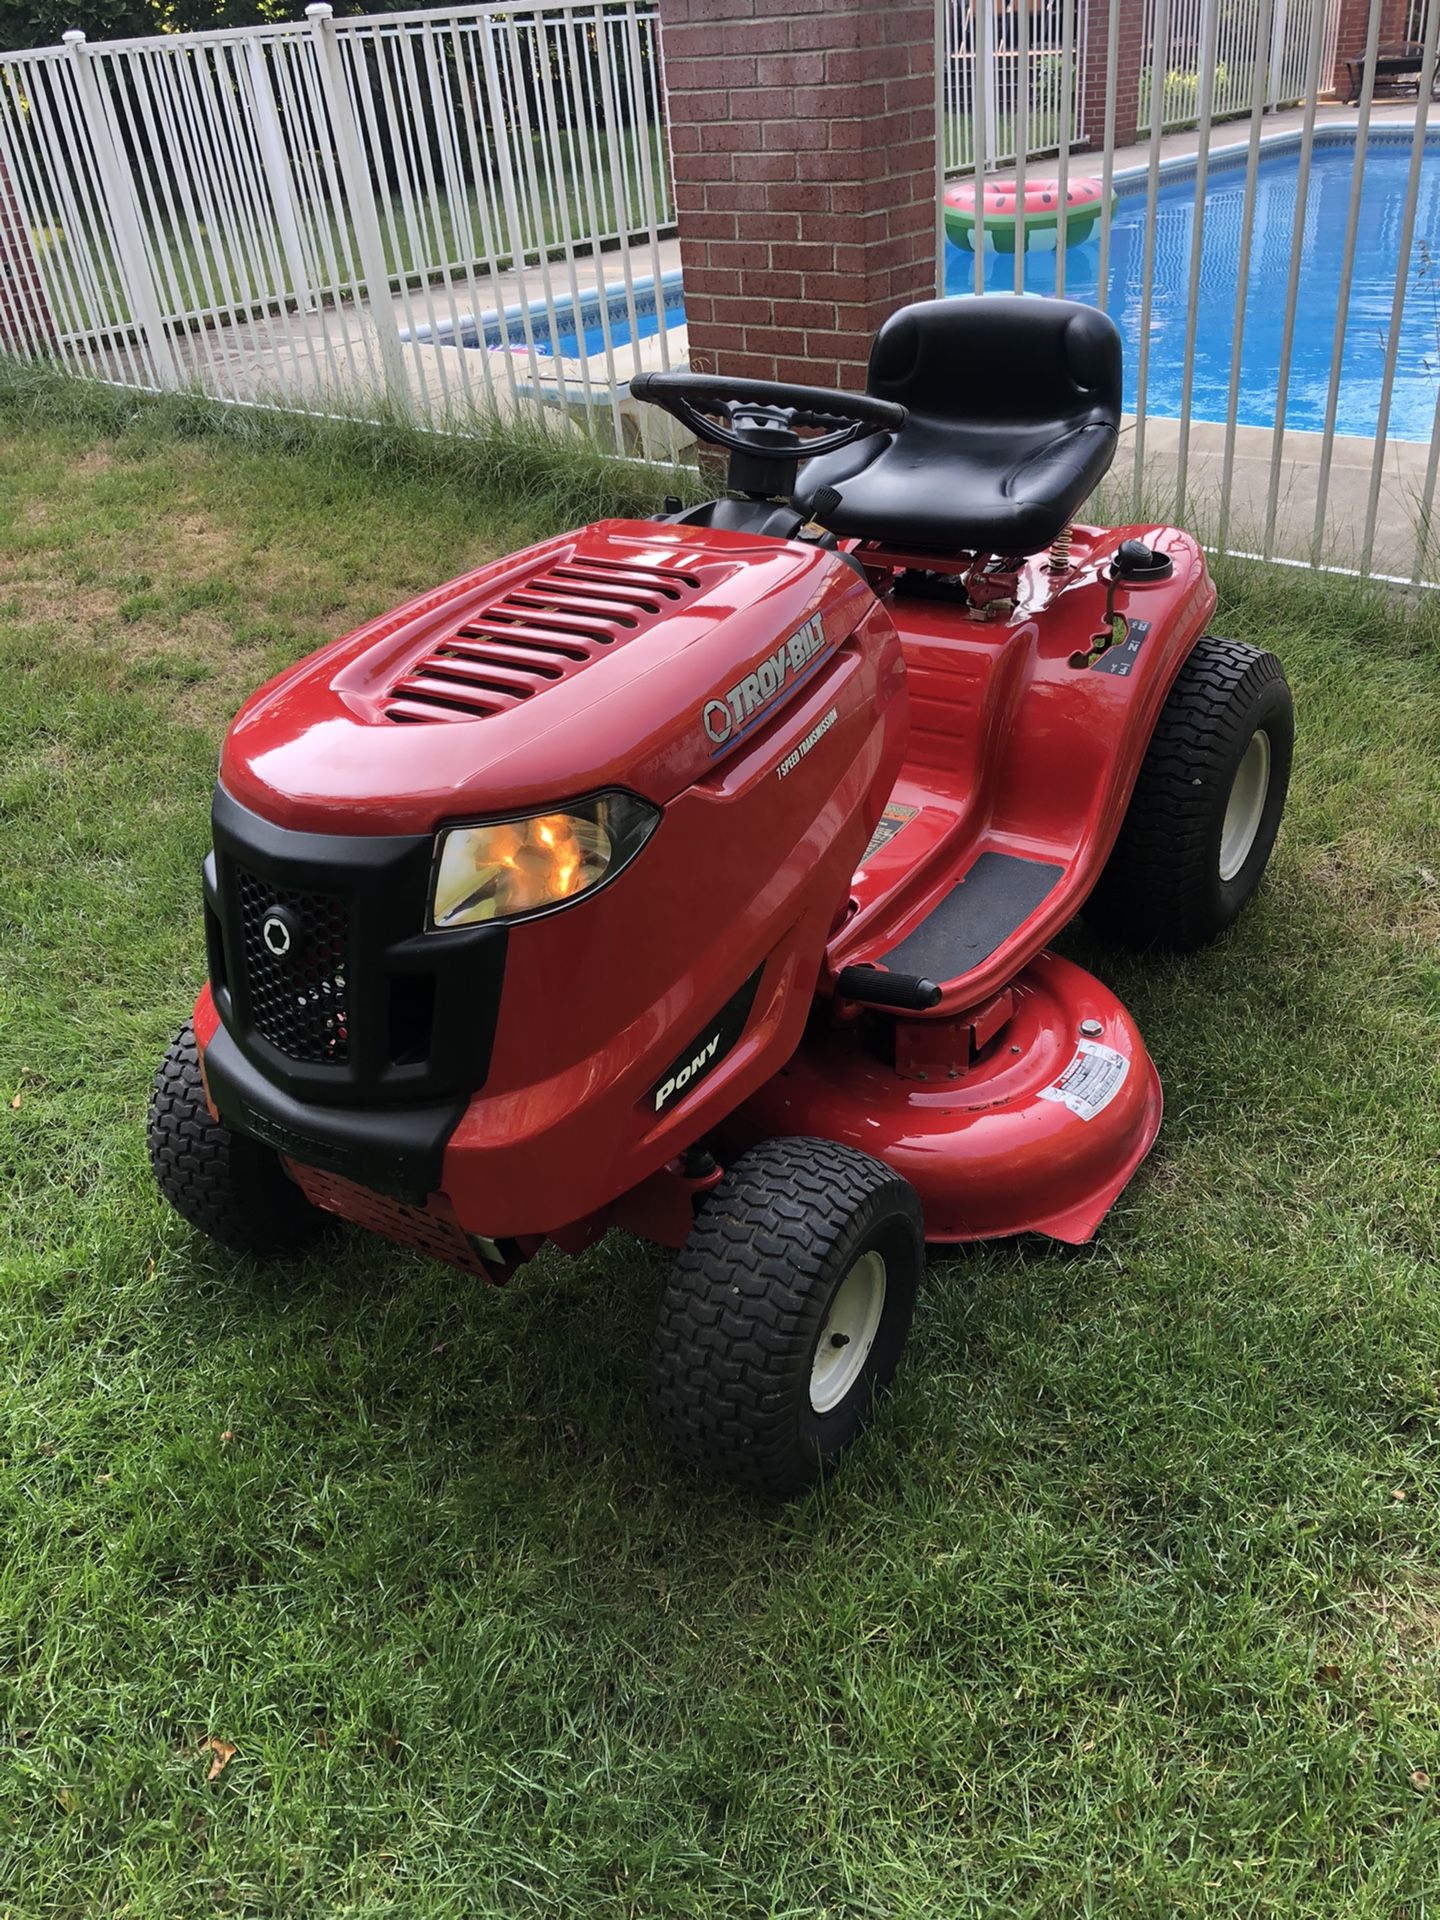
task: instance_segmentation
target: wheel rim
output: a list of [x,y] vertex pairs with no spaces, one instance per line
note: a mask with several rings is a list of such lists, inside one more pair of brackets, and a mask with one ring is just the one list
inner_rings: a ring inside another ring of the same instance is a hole
[[1268,795],[1271,772],[1271,751],[1268,733],[1258,729],[1253,735],[1237,770],[1228,801],[1222,830],[1219,864],[1220,880],[1229,881],[1242,869],[1255,843]]
[[886,1293],[886,1266],[883,1256],[874,1249],[857,1258],[833,1296],[813,1354],[810,1387],[811,1407],[818,1415],[830,1412],[844,1400],[863,1371],[879,1329]]

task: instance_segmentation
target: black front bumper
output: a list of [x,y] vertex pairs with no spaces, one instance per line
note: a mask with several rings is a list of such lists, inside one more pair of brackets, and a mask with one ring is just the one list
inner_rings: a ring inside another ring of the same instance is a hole
[[[469,1100],[486,1079],[503,981],[507,936],[503,925],[434,934],[424,932],[432,868],[433,836],[320,835],[279,829],[217,787],[213,812],[214,850],[204,869],[210,984],[221,1026],[205,1053],[210,1095],[225,1122],[295,1158],[405,1199],[422,1199],[439,1185],[444,1145]],[[263,924],[279,919],[288,950],[278,957],[263,937]]]
[[265,1143],[297,1162],[338,1174],[361,1185],[418,1206],[440,1187],[445,1146],[466,1105],[464,1096],[422,1106],[330,1107],[294,1098],[275,1086],[245,1055],[222,1024],[204,1053],[204,1070],[210,1097],[226,1125]]

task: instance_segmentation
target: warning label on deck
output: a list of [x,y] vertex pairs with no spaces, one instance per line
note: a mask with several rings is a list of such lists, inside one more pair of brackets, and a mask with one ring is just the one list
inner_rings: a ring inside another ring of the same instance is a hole
[[859,864],[861,868],[910,821],[916,816],[918,808],[903,803],[891,802],[886,807],[872,835]]
[[1114,1098],[1125,1081],[1129,1067],[1129,1058],[1116,1050],[1098,1043],[1081,1040],[1073,1060],[1055,1082],[1040,1090],[1040,1097],[1062,1104],[1083,1121],[1094,1119]]

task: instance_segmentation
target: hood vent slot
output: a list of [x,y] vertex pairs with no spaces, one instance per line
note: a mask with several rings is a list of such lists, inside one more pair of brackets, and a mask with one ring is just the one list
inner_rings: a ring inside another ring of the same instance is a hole
[[383,708],[386,718],[400,723],[469,720],[505,712],[577,672],[622,642],[644,631],[701,588],[695,575],[671,569],[585,558],[559,563],[508,589],[420,659],[390,690]]

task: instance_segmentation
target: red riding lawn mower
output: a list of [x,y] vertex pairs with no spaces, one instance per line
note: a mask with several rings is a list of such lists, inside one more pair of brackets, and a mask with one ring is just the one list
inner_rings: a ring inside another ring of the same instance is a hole
[[1289,691],[1274,656],[1205,634],[1216,597],[1197,543],[1172,527],[1093,528],[1072,521],[1113,459],[1121,408],[1120,337],[1100,311],[1059,300],[988,298],[926,302],[897,313],[876,336],[865,396],[680,372],[638,376],[631,389],[730,454],[725,498],[565,534],[441,586],[293,666],[248,700],[225,739],[204,880],[209,980],[155,1080],[148,1139],[158,1183],[184,1218],[232,1248],[268,1254],[302,1247],[335,1215],[498,1282],[550,1241],[577,1252],[617,1225],[679,1250],[659,1311],[652,1403],[668,1438],[709,1472],[783,1495],[813,1482],[854,1437],[901,1355],[927,1241],[947,1244],[1034,1232],[1077,1243],[1091,1235],[1156,1138],[1161,1088],[1134,1022],[1110,991],[1046,946],[1075,916],[1126,946],[1198,947],[1227,928],[1260,883],[1284,804],[1294,734]]

